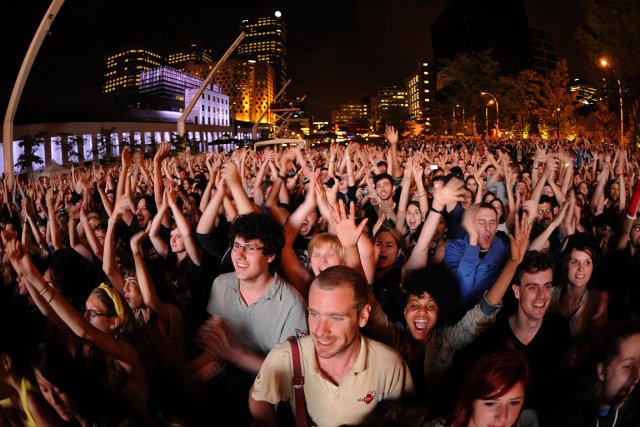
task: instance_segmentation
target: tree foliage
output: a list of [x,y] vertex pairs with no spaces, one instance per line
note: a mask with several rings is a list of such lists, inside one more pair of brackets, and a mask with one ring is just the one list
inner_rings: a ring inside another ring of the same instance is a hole
[[16,165],[19,167],[21,172],[33,172],[33,163],[39,164],[43,164],[44,160],[36,154],[40,146],[44,143],[44,138],[48,135],[45,133],[39,133],[35,135],[25,135],[20,137],[18,145],[23,149],[23,153],[18,157]]

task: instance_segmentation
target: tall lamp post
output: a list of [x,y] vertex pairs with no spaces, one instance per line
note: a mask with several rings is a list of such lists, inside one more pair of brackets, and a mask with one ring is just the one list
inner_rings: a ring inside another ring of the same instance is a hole
[[480,93],[482,97],[486,95],[491,97],[495,103],[496,105],[496,126],[498,133],[498,137],[499,135],[499,106],[498,101],[496,97],[490,93],[484,91]]
[[494,104],[494,102],[493,100],[489,100],[486,105],[485,110],[485,139],[488,139],[489,127],[488,112],[489,106]]
[[[623,99],[623,94],[622,89],[621,82],[620,78],[616,76],[619,94],[620,119],[620,146],[624,146],[624,120]],[[604,69],[610,68],[611,64],[609,60],[605,57],[601,57],[599,61],[599,65]],[[613,73],[616,74],[615,69],[612,69]]]

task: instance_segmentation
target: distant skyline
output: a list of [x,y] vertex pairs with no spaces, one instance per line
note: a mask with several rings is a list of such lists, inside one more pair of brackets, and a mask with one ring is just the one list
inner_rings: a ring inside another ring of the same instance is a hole
[[[141,44],[156,49],[168,50],[170,46],[195,41],[212,49],[214,58],[219,58],[239,34],[239,26],[242,19],[281,11],[287,27],[287,69],[292,82],[288,91],[291,96],[306,96],[307,113],[317,120],[329,120],[331,109],[336,109],[340,103],[375,95],[379,87],[400,83],[416,69],[418,62],[432,57],[431,25],[449,0],[329,0],[320,2],[248,1],[221,6],[211,1],[174,2],[158,0],[151,3],[138,0],[66,0],[35,62],[21,100],[21,107],[40,105],[51,107],[105,105],[101,91],[104,55],[123,46]],[[575,38],[575,27],[581,23],[583,11],[578,0],[525,0],[530,26],[553,32],[559,58],[567,58],[570,74],[575,77],[592,78],[595,67],[587,63],[582,46]],[[14,3],[19,10],[13,15],[4,14],[1,28],[3,65],[0,69],[0,102],[4,113],[20,65],[35,31],[51,1],[45,0]]]

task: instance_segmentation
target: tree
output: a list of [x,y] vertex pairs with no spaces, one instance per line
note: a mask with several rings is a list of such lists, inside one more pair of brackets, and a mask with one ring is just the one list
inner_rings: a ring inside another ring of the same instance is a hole
[[533,111],[537,118],[540,133],[549,135],[554,134],[559,138],[575,133],[577,123],[575,114],[576,110],[581,104],[576,102],[577,93],[571,93],[569,90],[569,82],[570,80],[565,59],[561,59],[555,68],[544,77],[530,85],[530,88],[537,104]]
[[[485,52],[459,54],[451,61],[444,61],[444,67],[438,72],[437,79],[438,95],[440,99],[434,112],[436,117],[441,121],[445,120],[452,123],[452,109],[457,105],[464,105],[468,116],[484,117],[485,100],[480,95],[482,91],[491,93],[500,98],[504,91],[498,78],[499,63],[491,57],[491,50],[483,51]],[[442,123],[434,123],[438,129],[442,129]],[[453,131],[452,125],[448,128]]]
[[56,145],[61,152],[61,157],[64,163],[75,163],[79,162],[79,158],[80,150],[79,140],[78,136],[68,133],[62,133],[59,140],[56,141]]
[[101,128],[97,136],[97,145],[98,157],[106,160],[108,164],[114,156],[114,147],[115,147],[113,134],[117,128],[113,127],[108,129],[104,128]]
[[34,136],[30,135],[26,135],[19,138],[20,140],[18,144],[23,150],[23,153],[18,157],[16,165],[19,167],[21,172],[33,172],[33,163],[40,164],[44,164],[44,160],[36,154],[39,148],[43,144],[44,138],[48,135],[45,133],[39,133]]
[[[616,71],[610,70],[614,78],[620,79],[623,89],[623,104],[628,112],[629,128],[634,141],[638,142],[639,132],[639,115],[636,101],[640,98],[640,56],[636,54],[640,41],[640,3],[636,0],[611,0],[604,2],[600,0],[584,0],[585,24],[577,28],[577,37],[582,42],[594,68],[597,66],[599,57],[606,56]],[[619,110],[611,105],[610,110],[615,111]],[[617,104],[618,96],[612,98]]]
[[537,100],[535,96],[535,85],[539,84],[543,77],[534,70],[524,70],[519,72],[515,78],[507,77],[501,78],[501,84],[504,89],[504,94],[501,98],[501,127],[509,130],[523,138],[532,130],[535,119],[533,112],[537,105]]
[[403,126],[405,131],[401,135],[403,140],[415,140],[426,134],[426,128],[424,123],[414,119],[405,122]]

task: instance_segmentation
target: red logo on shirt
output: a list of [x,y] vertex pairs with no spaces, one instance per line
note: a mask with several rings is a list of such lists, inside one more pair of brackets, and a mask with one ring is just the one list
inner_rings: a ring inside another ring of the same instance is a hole
[[375,397],[375,393],[374,392],[370,392],[366,394],[363,400],[365,404],[369,404],[373,401]]

